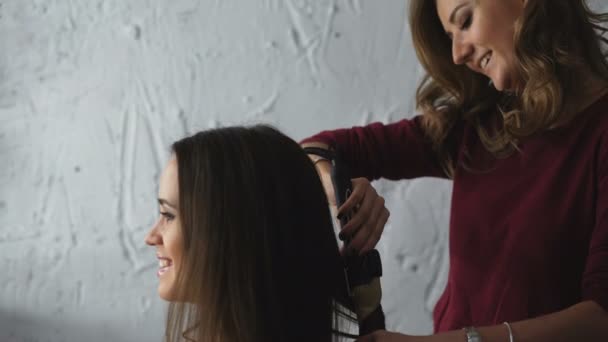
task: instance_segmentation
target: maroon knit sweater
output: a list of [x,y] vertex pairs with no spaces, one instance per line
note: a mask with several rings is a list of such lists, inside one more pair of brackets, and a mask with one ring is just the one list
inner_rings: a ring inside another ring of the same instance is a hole
[[[488,157],[473,127],[463,124],[457,129],[454,156],[458,164],[453,181],[450,226],[450,269],[446,287],[434,310],[435,331],[447,331],[471,325],[482,326],[531,318],[561,310],[585,300],[594,300],[608,312],[608,95],[581,112],[566,128],[545,132],[519,143],[520,150],[506,158],[496,160]],[[363,127],[322,132],[303,141],[319,141],[338,147],[351,167],[355,177],[402,179],[422,177],[446,177],[420,127],[420,117],[387,125],[376,123]]]

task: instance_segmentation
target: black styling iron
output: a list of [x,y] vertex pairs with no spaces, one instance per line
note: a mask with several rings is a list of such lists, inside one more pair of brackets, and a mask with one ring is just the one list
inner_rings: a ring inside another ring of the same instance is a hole
[[[347,285],[347,290],[359,323],[359,334],[363,336],[377,330],[385,330],[385,317],[380,302],[382,294],[380,280],[382,273],[381,257],[378,251],[374,249],[365,254],[349,253],[343,256]],[[308,147],[303,150],[308,154],[316,155],[331,162],[331,176],[337,207],[340,208],[346,201],[352,192],[351,174],[348,165],[342,161],[338,152],[321,148]],[[341,216],[340,223],[341,229],[351,219],[352,213]],[[343,243],[346,251],[351,238],[347,237]]]

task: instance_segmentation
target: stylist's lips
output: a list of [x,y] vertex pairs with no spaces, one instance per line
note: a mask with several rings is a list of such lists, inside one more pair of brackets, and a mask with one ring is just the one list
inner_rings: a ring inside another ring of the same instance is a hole
[[157,274],[157,276],[161,276],[169,270],[172,265],[172,260],[168,258],[159,256],[156,257],[159,259],[159,268]]

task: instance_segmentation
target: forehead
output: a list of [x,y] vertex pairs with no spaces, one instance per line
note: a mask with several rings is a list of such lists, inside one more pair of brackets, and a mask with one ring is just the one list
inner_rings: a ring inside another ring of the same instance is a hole
[[160,177],[159,188],[159,198],[165,199],[173,203],[177,203],[178,195],[178,172],[177,161],[174,155],[167,163]]

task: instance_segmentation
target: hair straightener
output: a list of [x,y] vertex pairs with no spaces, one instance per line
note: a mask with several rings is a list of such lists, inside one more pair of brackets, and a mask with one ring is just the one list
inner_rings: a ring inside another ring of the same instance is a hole
[[[363,336],[377,330],[385,330],[385,317],[380,303],[382,294],[380,280],[382,273],[381,257],[378,251],[374,249],[363,255],[351,254],[343,256],[348,294],[352,302],[354,311],[357,315],[359,326],[359,335]],[[308,147],[303,150],[308,154],[316,155],[331,162],[331,178],[338,209],[344,204],[352,192],[351,174],[348,165],[344,163],[338,151],[312,147]],[[349,221],[353,215],[349,214],[340,218],[340,229]],[[344,242],[344,247],[348,246],[351,238],[347,238]]]

